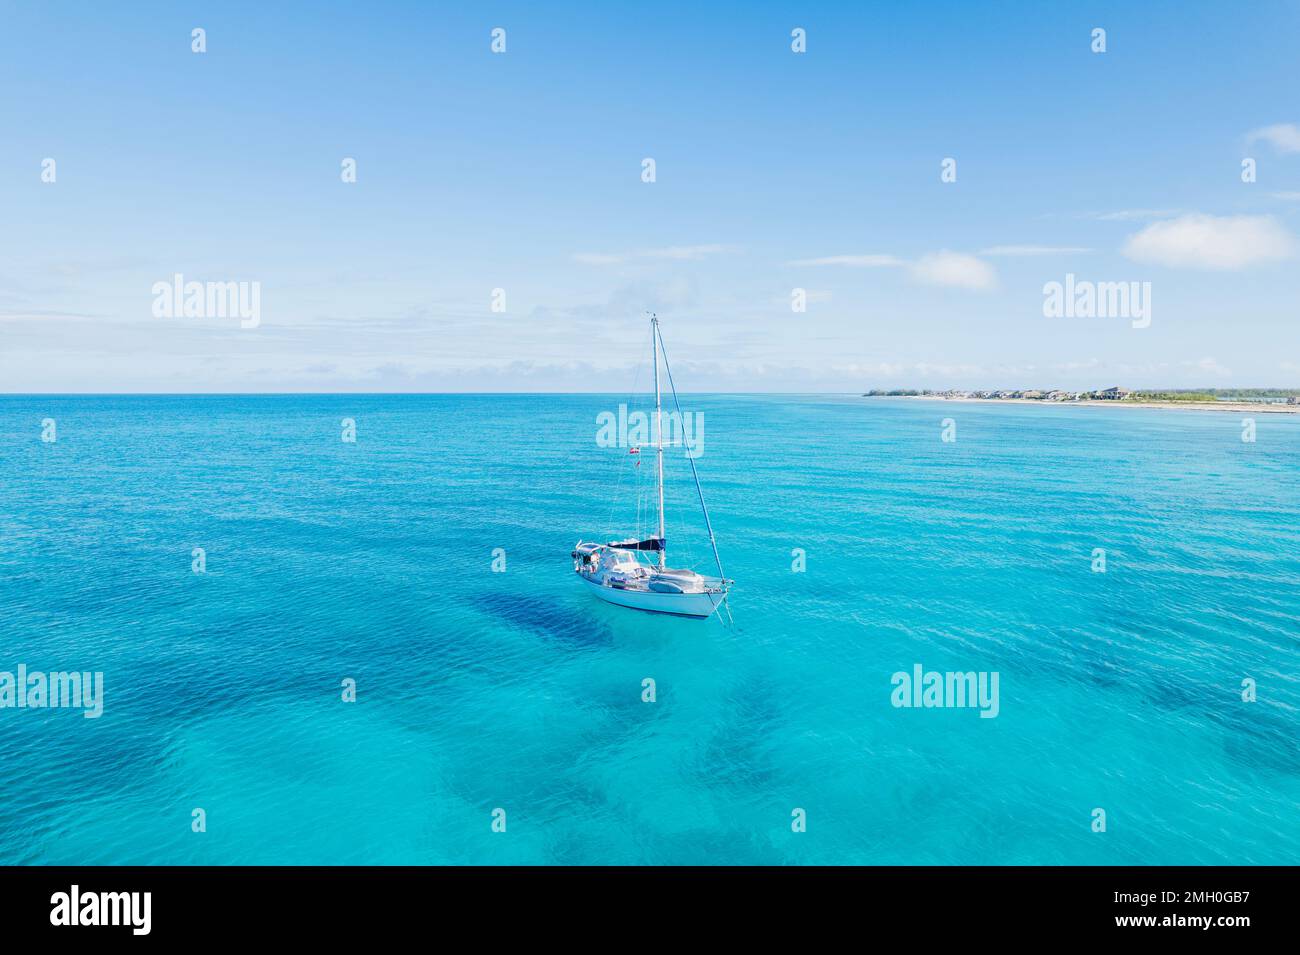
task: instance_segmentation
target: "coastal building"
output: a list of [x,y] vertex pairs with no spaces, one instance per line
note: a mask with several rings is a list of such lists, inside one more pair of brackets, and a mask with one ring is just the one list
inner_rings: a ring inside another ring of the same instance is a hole
[[1102,400],[1121,400],[1131,398],[1133,393],[1129,390],[1116,386],[1093,393],[1095,398]]

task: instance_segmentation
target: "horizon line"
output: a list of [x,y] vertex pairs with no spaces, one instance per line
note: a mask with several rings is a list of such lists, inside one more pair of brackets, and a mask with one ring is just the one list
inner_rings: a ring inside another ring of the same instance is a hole
[[[627,392],[599,390],[569,391],[463,391],[126,391],[0,391],[0,398],[57,397],[260,397],[329,396],[525,396],[627,395]],[[1077,392],[1105,390],[1109,387],[1120,387],[1126,390],[1176,393],[1187,392],[1252,391],[1300,391],[1300,385],[1177,387],[1145,386],[1130,388],[1118,385],[1096,388],[1054,388],[1005,386],[991,387],[971,387],[949,386],[943,388],[903,386],[888,388],[892,392],[909,391],[940,393],[950,391],[1020,391],[1031,390]],[[678,393],[708,396],[809,396],[902,397],[902,395],[876,394],[855,390],[833,390],[829,391],[683,391]],[[884,389],[874,388],[867,391],[880,391]]]

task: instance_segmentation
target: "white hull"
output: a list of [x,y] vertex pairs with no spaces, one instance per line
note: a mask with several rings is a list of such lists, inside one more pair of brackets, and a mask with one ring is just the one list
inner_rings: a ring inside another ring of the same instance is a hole
[[725,597],[724,593],[686,593],[676,594],[622,589],[603,585],[582,575],[578,575],[590,590],[601,599],[616,605],[652,612],[699,618],[709,617]]

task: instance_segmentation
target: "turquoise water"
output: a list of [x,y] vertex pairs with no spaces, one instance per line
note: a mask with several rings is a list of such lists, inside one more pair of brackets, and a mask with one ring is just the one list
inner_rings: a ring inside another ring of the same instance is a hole
[[[0,863],[1294,863],[1300,860],[1300,417],[1258,414],[1256,442],[1243,443],[1239,414],[949,403],[833,397],[688,397],[707,422],[700,468],[728,575],[735,578],[734,627],[641,614],[596,602],[572,577],[568,552],[577,538],[635,531],[634,459],[595,444],[596,416],[623,399],[598,396],[0,397],[0,670],[103,670],[104,714],[96,721],[62,709],[0,709]],[[891,676],[918,664],[928,670],[997,671],[1001,685],[996,719],[969,708],[895,709]],[[670,562],[709,566],[684,459],[668,461]],[[356,419],[356,444],[339,440],[343,417]],[[942,417],[956,419],[957,442],[940,441]],[[192,548],[206,549],[206,574],[191,572]],[[357,680],[357,703],[341,701],[342,679]],[[42,419],[56,419],[57,442],[41,442]],[[806,810],[807,832],[791,832],[792,809]],[[206,810],[207,832],[190,831],[194,808]],[[1092,572],[1093,548],[1106,549],[1106,573]],[[506,809],[506,833],[491,831],[493,809]],[[641,702],[644,678],[656,680],[657,701]],[[1243,679],[1256,680],[1258,700],[1242,701]],[[493,548],[505,549],[506,571],[492,572]],[[806,552],[806,572],[792,573],[793,549]],[[1106,810],[1106,832],[1090,829],[1095,808]]]

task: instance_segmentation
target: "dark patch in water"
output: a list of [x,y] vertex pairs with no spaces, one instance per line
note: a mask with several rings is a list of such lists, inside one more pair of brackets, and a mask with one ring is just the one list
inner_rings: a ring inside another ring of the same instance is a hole
[[506,622],[514,627],[519,627],[557,643],[572,647],[609,646],[613,641],[613,632],[609,626],[601,623],[585,613],[576,612],[553,600],[514,592],[502,591],[481,593],[474,597],[472,603],[474,607]]
[[1147,699],[1155,706],[1167,712],[1174,712],[1203,725],[1216,725],[1226,732],[1224,751],[1233,761],[1255,770],[1263,768],[1287,775],[1300,774],[1300,744],[1297,740],[1294,719],[1273,707],[1242,701],[1238,690],[1230,685],[1162,676],[1152,678],[1146,693]]
[[699,772],[713,789],[725,784],[741,790],[773,789],[779,774],[773,770],[770,757],[763,749],[772,728],[782,724],[783,714],[776,702],[779,689],[766,679],[750,677],[729,691],[724,702],[726,717],[715,726],[699,762]]
[[1295,737],[1294,722],[1284,726],[1280,724],[1272,726],[1258,725],[1244,732],[1234,732],[1225,739],[1224,752],[1233,761],[1253,771],[1263,768],[1281,774],[1293,776],[1300,775],[1300,746]]

